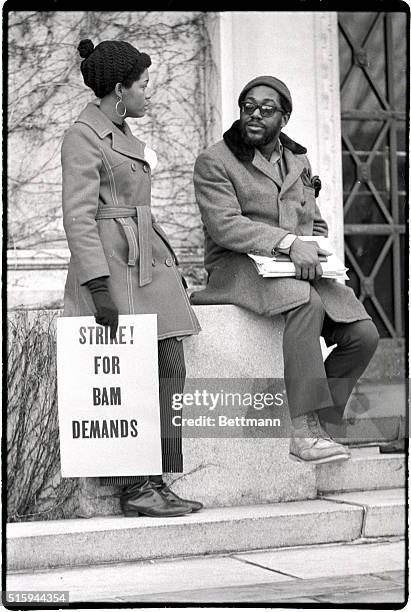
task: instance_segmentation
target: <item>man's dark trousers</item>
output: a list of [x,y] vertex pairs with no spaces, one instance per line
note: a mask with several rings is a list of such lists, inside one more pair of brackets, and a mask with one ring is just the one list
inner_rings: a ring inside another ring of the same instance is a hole
[[[297,417],[309,412],[320,410],[319,416],[323,422],[337,423],[341,421],[347,401],[357,381],[366,368],[377,347],[379,336],[374,323],[369,319],[346,323],[336,323],[327,316],[322,302],[316,290],[311,286],[309,302],[284,313],[285,327],[283,339],[284,375],[290,414],[291,418]],[[338,344],[323,363],[320,341],[322,335],[328,346]]]

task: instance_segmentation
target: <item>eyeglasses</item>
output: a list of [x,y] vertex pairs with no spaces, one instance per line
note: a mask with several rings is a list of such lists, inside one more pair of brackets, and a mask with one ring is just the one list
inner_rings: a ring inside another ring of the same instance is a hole
[[260,105],[252,102],[243,102],[241,105],[241,110],[248,115],[252,115],[255,111],[258,108],[262,117],[267,118],[272,117],[277,111],[283,114],[285,113],[281,108],[274,106],[264,104]]

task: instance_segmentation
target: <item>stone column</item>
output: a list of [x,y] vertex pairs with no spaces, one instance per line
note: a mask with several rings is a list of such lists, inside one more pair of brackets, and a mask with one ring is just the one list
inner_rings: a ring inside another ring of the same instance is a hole
[[323,215],[329,224],[331,240],[339,256],[343,256],[343,213],[339,78],[338,35],[337,12],[274,12],[224,12],[219,14],[218,28],[213,28],[214,36],[215,56],[219,70],[221,121],[221,135],[239,115],[237,101],[239,93],[247,81],[260,74],[270,74],[278,77],[288,85],[293,98],[293,114],[284,132],[307,148],[313,172],[321,177],[323,187],[318,202]]

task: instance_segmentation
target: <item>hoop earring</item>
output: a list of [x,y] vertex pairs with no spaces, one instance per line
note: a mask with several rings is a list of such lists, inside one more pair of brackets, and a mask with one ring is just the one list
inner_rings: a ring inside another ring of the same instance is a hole
[[[115,106],[115,110],[117,115],[122,118],[124,118],[126,114],[127,111],[126,106],[121,97],[120,99],[120,96]],[[122,103],[124,107],[124,112],[122,113],[121,114],[118,110],[118,106],[121,102]]]

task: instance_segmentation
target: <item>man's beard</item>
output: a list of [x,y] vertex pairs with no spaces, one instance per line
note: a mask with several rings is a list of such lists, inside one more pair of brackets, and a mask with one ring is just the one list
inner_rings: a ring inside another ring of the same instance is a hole
[[246,131],[246,124],[242,124],[240,121],[240,130],[243,141],[248,146],[258,147],[263,146],[267,144],[278,136],[276,128],[269,129],[265,126],[260,124],[264,131],[259,134],[253,134],[249,136]]

